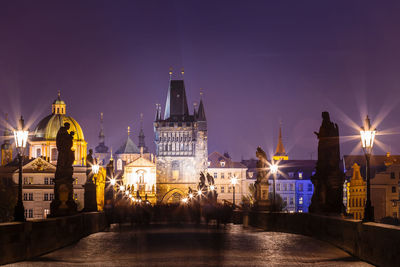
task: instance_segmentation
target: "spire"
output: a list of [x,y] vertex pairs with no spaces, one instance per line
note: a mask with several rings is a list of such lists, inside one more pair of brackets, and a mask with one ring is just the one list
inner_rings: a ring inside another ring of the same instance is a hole
[[110,156],[110,161],[114,160],[113,159],[113,154],[112,149],[111,147]]
[[130,126],[128,126],[127,129],[127,134],[129,138],[130,135]]
[[200,88],[200,103],[198,111],[198,115],[197,120],[200,121],[206,121],[205,111],[202,99],[203,94],[203,90],[204,89]]
[[100,116],[100,124],[99,141],[99,146],[98,144],[95,148],[95,152],[98,153],[108,153],[108,148],[105,144],[105,138],[103,124],[103,114],[101,111]]
[[141,113],[140,116],[140,130],[138,138],[139,140],[138,147],[142,150],[140,151],[144,151],[144,153],[147,153],[147,148],[145,144],[145,137],[143,129],[143,113]]
[[105,139],[103,124],[103,112],[101,112],[100,115],[100,125],[99,140],[100,143],[104,143],[104,137]]
[[194,112],[193,113],[195,118],[197,118],[197,106],[198,106],[197,102],[194,102],[193,105]]
[[274,160],[288,160],[288,157],[285,151],[282,140],[281,124],[280,122],[279,133],[278,142],[277,146],[276,151],[273,157]]
[[186,94],[184,82],[183,80],[172,80],[170,75],[169,87],[168,89],[164,115],[164,120],[170,119],[176,121],[180,121],[185,118],[189,116]]

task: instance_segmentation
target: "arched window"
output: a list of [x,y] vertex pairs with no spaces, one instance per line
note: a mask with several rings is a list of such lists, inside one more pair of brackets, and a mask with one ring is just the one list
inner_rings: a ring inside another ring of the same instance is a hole
[[58,155],[58,153],[57,148],[52,148],[51,151],[51,161],[57,161]]

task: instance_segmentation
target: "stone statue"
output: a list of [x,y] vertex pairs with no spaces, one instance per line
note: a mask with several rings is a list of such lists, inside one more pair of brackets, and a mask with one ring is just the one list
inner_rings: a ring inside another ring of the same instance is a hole
[[73,140],[74,132],[67,133],[70,127],[70,123],[66,123],[58,130],[56,138],[56,145],[58,152],[57,164],[55,176],[54,195],[55,197],[50,206],[50,217],[54,217],[71,215],[77,213],[77,205],[73,199],[73,168],[72,166],[75,159],[74,156],[74,151],[72,150],[73,144]]
[[209,185],[214,185],[214,180],[213,176],[208,173],[207,174],[207,181]]
[[57,132],[56,141],[57,151],[58,149],[57,169],[59,170],[68,171],[66,170],[72,171],[72,166],[75,159],[74,154],[73,150],[72,152],[73,140],[74,132],[68,133],[69,127],[70,129],[70,124],[65,122],[64,126],[60,127],[59,131]]
[[266,154],[261,147],[257,147],[256,154],[256,156],[258,159],[256,167],[257,167],[257,178],[255,184],[255,193],[256,207],[259,209],[264,210],[268,209],[269,204],[268,195],[269,184],[268,183],[267,162],[267,158]]
[[92,165],[95,164],[95,159],[93,157],[93,150],[91,149],[89,149],[89,153],[86,158],[86,168],[87,182],[92,182],[92,179],[91,179],[93,175],[92,174]]
[[339,130],[337,124],[331,122],[329,114],[327,111],[322,112],[322,123],[318,133],[314,132],[318,139],[318,159],[316,169],[316,174],[311,179],[314,185],[314,191],[311,204],[309,208],[309,212],[320,213],[334,213],[339,214],[344,211],[343,198],[343,191],[344,175],[340,168],[340,157]]

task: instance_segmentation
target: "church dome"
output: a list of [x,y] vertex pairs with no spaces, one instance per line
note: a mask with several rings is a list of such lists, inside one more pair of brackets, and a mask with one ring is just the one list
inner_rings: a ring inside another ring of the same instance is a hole
[[58,92],[58,97],[54,101],[52,105],[52,114],[44,118],[39,122],[34,131],[34,140],[55,140],[59,129],[66,123],[70,123],[70,127],[69,131],[75,131],[74,138],[75,141],[84,141],[84,137],[83,132],[80,126],[75,119],[71,117],[66,115],[66,105],[64,101],[60,98],[60,92]]
[[34,138],[37,139],[51,140],[55,140],[57,133],[61,126],[68,122],[70,125],[69,131],[73,131],[75,132],[74,136],[74,140],[80,141],[84,140],[83,132],[80,126],[75,119],[69,116],[62,114],[51,114],[40,121],[36,127],[34,133]]

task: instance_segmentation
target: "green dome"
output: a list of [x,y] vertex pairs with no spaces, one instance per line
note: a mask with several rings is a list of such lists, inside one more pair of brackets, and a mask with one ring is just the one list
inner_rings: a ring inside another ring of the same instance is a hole
[[[75,132],[74,136],[74,140],[79,141],[84,141],[84,137],[83,132],[79,124],[71,117],[61,114],[51,114],[40,121],[36,127],[34,133],[34,139],[39,140],[56,140],[57,133],[61,126],[68,122],[70,125],[69,131],[73,131]],[[64,103],[61,99],[60,101]]]
[[55,100],[54,100],[53,104],[65,105],[65,102],[62,100],[58,98]]

